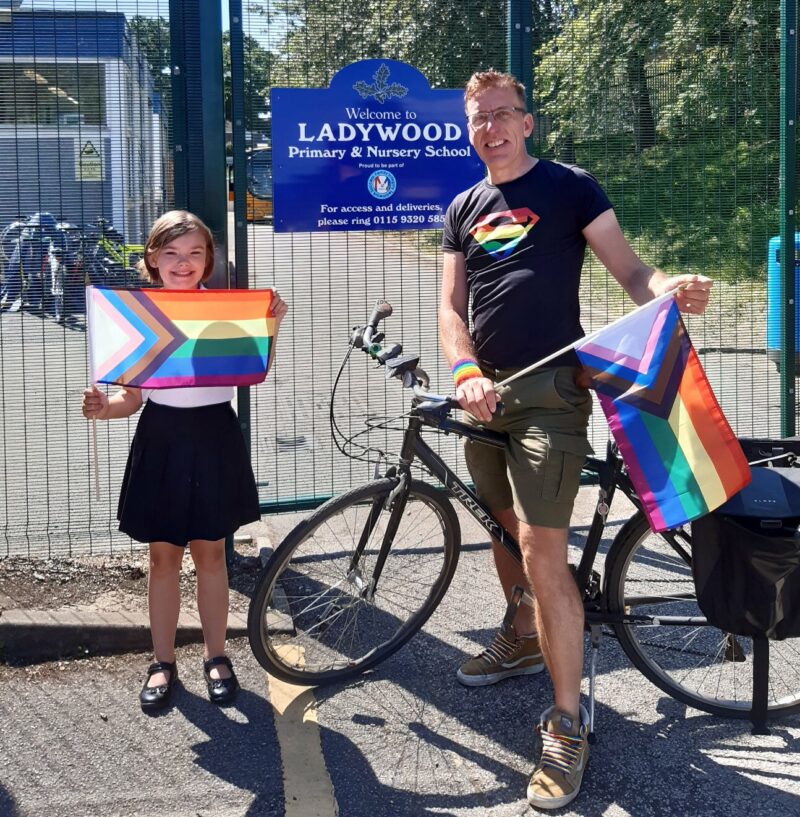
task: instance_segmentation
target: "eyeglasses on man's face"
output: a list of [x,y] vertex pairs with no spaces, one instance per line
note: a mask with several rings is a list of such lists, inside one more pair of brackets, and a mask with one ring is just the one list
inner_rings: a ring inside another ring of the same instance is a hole
[[527,113],[524,108],[513,106],[503,106],[489,111],[482,111],[467,115],[467,120],[470,127],[474,130],[480,129],[487,125],[490,120],[494,120],[497,124],[505,124],[511,122],[516,113]]

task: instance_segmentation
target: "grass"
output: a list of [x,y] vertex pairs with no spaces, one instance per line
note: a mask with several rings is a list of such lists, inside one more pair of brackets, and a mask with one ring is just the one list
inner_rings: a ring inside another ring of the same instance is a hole
[[624,231],[643,259],[669,272],[699,272],[724,281],[766,280],[767,240],[778,232],[778,145],[776,141],[765,141],[759,144],[737,141],[735,132],[717,134],[711,139],[699,134],[681,141],[666,141],[636,155],[631,140],[623,138],[605,139],[582,143],[576,147],[577,163],[589,170],[598,178],[612,201]]

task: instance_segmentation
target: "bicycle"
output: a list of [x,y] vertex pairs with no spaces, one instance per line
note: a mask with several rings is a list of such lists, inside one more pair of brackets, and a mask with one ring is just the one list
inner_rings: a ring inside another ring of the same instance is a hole
[[[249,609],[248,634],[255,657],[268,672],[285,681],[315,686],[350,679],[372,668],[398,650],[422,627],[445,595],[459,559],[460,526],[450,498],[454,498],[519,561],[519,546],[466,485],[423,438],[423,428],[503,447],[506,435],[466,425],[449,416],[456,400],[428,392],[429,381],[416,356],[403,354],[400,346],[384,347],[376,325],[392,308],[377,305],[367,326],[354,328],[349,349],[333,388],[330,413],[334,428],[333,401],[338,380],[353,349],[361,348],[413,392],[412,407],[406,416],[399,456],[382,476],[327,501],[291,531],[273,553],[257,580]],[[591,646],[589,678],[590,728],[593,732],[595,679],[600,636],[610,634],[617,638],[634,667],[665,693],[685,704],[719,716],[751,718],[753,640],[723,632],[710,625],[697,606],[691,566],[692,538],[689,527],[652,534],[617,448],[609,442],[605,458],[588,457],[584,470],[598,480],[598,501],[578,565],[572,567],[583,599]],[[799,638],[774,643],[770,657],[768,714],[774,717],[800,711]],[[602,576],[595,567],[610,507],[619,490],[637,509],[617,533],[607,553]],[[442,485],[440,489],[412,477],[411,468],[417,462]],[[523,593],[516,589],[504,619],[509,624]]]

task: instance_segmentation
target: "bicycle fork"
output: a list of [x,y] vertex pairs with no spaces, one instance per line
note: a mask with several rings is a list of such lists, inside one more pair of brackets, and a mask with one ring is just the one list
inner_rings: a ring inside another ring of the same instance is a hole
[[[360,597],[369,602],[373,601],[379,579],[392,545],[406,506],[410,480],[406,474],[401,474],[397,484],[387,497],[378,497],[374,500],[357,545],[350,562],[347,579],[358,589]],[[362,572],[360,564],[362,556],[381,515],[388,508],[392,508],[371,576],[368,582]]]

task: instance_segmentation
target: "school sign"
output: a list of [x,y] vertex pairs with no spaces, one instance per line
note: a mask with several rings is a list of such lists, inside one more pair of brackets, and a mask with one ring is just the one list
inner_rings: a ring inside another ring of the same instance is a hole
[[424,76],[414,67],[395,60],[363,60],[344,67],[333,78],[329,89],[274,88],[271,93],[274,224],[275,232],[346,230],[405,230],[441,228],[445,211],[454,196],[483,177],[483,167],[468,140],[461,90],[432,90]]

